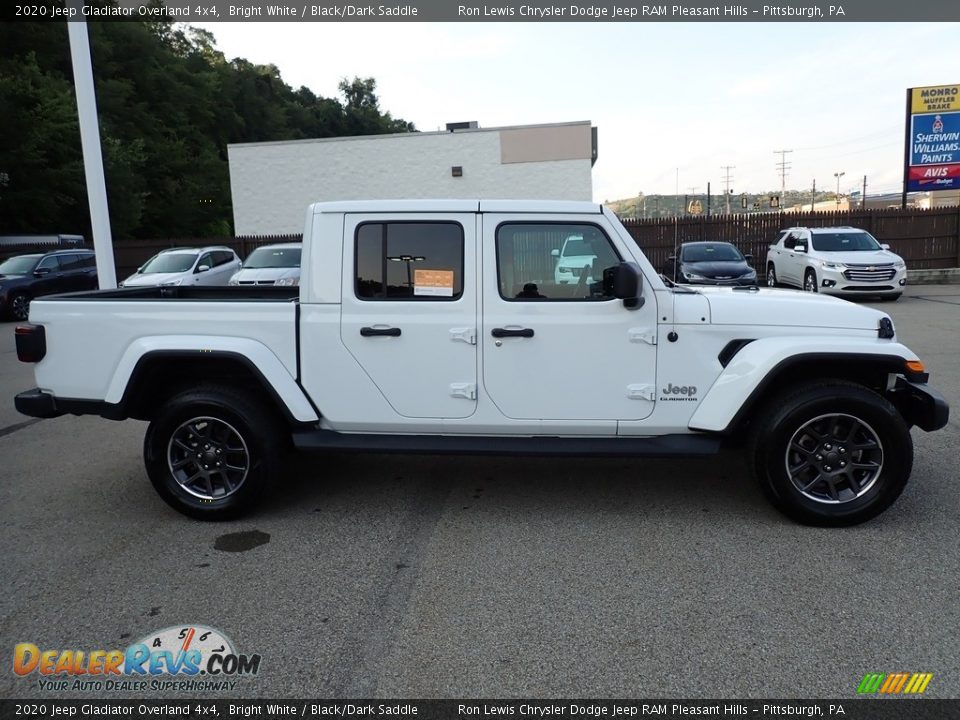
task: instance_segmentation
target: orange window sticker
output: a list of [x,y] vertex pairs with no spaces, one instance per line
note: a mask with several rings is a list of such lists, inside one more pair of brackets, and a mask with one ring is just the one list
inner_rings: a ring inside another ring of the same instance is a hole
[[454,272],[450,270],[434,270],[416,269],[414,273],[414,296],[430,296],[453,297]]

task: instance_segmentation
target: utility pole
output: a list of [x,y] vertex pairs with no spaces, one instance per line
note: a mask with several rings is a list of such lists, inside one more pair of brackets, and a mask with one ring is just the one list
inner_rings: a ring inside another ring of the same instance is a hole
[[706,216],[709,218],[711,215],[711,185],[708,180],[707,187],[707,193]]
[[791,150],[785,149],[783,150],[774,151],[774,155],[779,154],[781,158],[780,162],[775,164],[776,167],[781,178],[781,203],[785,200],[785,179],[789,172],[791,165],[786,159],[787,154],[794,152]]
[[725,187],[724,193],[725,197],[725,212],[729,215],[731,211],[730,204],[730,195],[732,191],[731,187],[732,177],[731,170],[735,169],[735,166],[721,166],[721,168],[725,173],[724,177]]
[[861,210],[865,209],[866,197],[867,180],[867,176],[864,174],[863,182],[863,186],[861,200]]
[[816,181],[814,178],[813,182],[811,200],[811,212],[815,212],[816,185]]

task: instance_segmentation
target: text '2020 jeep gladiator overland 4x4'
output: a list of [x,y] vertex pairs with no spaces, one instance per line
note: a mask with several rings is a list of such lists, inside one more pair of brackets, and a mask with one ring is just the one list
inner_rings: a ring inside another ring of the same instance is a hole
[[[19,359],[35,363],[36,388],[16,396],[19,411],[47,419],[67,413],[150,420],[143,451],[148,475],[165,502],[199,519],[230,517],[250,508],[278,470],[285,447],[374,451],[550,453],[682,456],[717,452],[725,441],[745,440],[751,464],[774,505],[805,524],[845,525],[865,521],[890,505],[905,487],[912,465],[911,425],[933,431],[947,424],[948,406],[927,383],[927,373],[915,354],[898,342],[889,316],[842,300],[771,289],[672,287],[659,276],[612,212],[592,203],[439,200],[319,203],[307,210],[300,288],[136,288],[65,295],[33,302],[29,324],[16,328]],[[572,236],[589,249],[590,265],[579,270],[576,284],[556,282],[556,252]]]

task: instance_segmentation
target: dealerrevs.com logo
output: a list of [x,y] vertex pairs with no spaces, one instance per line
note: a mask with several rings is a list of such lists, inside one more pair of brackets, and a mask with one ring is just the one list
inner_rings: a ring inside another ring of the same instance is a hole
[[13,672],[20,677],[36,677],[40,691],[112,691],[121,692],[145,690],[156,691],[233,691],[241,677],[254,677],[259,671],[261,658],[259,654],[238,653],[232,641],[215,628],[199,625],[172,626],[147,635],[124,650],[42,649],[32,642],[19,643],[14,647]]

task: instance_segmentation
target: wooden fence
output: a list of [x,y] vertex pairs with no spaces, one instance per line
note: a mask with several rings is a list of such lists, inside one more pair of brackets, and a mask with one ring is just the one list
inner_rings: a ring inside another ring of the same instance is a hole
[[[909,269],[928,269],[960,267],[960,207],[932,209],[871,209],[834,212],[774,213],[741,214],[651,219],[624,219],[624,225],[657,270],[663,270],[676,245],[685,241],[712,240],[731,242],[743,252],[753,256],[753,265],[763,277],[767,248],[777,237],[780,230],[794,226],[822,227],[827,226],[851,226],[865,229],[905,259]],[[193,247],[220,245],[232,248],[244,260],[254,248],[273,243],[302,241],[300,235],[138,240],[121,240],[113,243],[118,280],[128,277],[145,261],[161,250],[173,247]],[[25,252],[48,252],[53,249],[69,249],[64,246],[0,246],[0,259]],[[553,268],[549,267],[540,269],[546,274]]]
[[761,275],[765,274],[765,260],[768,247],[784,228],[796,226],[816,227],[837,226],[852,226],[866,230],[905,260],[909,269],[924,269],[960,267],[960,207],[929,209],[888,209],[827,212],[741,214],[632,220],[626,218],[624,225],[639,246],[658,270],[664,269],[669,256],[673,254],[675,245],[687,241],[706,240],[725,241],[736,245],[744,254],[753,254],[753,265]]

